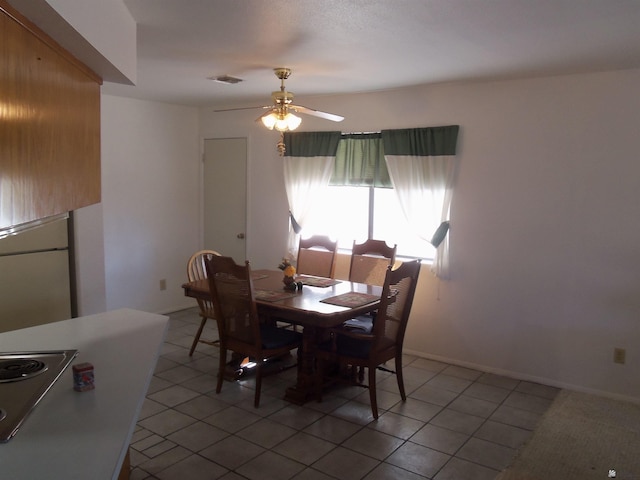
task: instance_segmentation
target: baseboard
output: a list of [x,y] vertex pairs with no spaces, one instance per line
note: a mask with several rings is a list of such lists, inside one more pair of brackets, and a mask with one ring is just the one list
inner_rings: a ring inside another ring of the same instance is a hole
[[546,385],[577,392],[591,394],[615,400],[624,401],[636,404],[640,404],[640,398],[586,387],[569,383],[561,382],[555,380],[514,371],[496,368],[437,355],[425,354],[427,353],[404,349],[404,353],[427,359],[467,368],[493,374],[524,381]]
[[198,309],[197,305],[192,302],[189,302],[184,305],[171,307],[161,310],[163,311],[154,312],[161,315],[169,315],[180,311],[189,309],[194,308]]

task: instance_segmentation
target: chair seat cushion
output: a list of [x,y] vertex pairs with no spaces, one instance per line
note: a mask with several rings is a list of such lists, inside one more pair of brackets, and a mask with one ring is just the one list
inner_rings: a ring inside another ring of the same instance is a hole
[[301,340],[301,334],[287,329],[279,328],[274,325],[267,325],[263,324],[260,326],[261,332],[262,344],[262,348],[267,349],[274,349],[293,344]]

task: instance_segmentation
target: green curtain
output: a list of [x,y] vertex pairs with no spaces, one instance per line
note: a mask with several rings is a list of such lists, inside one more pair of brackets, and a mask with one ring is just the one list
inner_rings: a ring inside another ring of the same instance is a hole
[[446,155],[456,155],[456,150],[457,138],[459,130],[459,125],[456,125],[439,127],[384,130],[381,133],[384,145],[385,155],[441,156]]
[[286,146],[286,150],[284,156],[303,157],[329,156],[334,157],[341,137],[341,132],[337,131],[330,132],[285,132],[283,139]]
[[336,186],[370,186],[386,188],[393,188],[386,166],[381,133],[367,133],[365,134],[346,134],[342,135],[338,146],[333,174],[329,184]]

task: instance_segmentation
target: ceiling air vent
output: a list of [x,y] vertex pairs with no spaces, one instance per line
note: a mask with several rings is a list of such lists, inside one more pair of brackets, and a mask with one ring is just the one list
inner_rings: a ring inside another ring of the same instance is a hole
[[242,82],[243,80],[239,78],[234,77],[227,75],[223,75],[219,76],[209,77],[210,79],[215,81],[219,83],[230,84],[236,84]]

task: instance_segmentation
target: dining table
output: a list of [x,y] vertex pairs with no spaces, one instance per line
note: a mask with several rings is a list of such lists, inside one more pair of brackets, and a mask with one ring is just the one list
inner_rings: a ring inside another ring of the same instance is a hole
[[[318,340],[325,337],[327,329],[338,326],[351,318],[374,311],[378,308],[383,287],[337,279],[300,275],[295,278],[298,288],[291,290],[284,287],[282,270],[259,269],[252,271],[252,277],[255,301],[259,315],[267,320],[272,319],[289,322],[302,328],[302,348],[298,355],[298,360],[296,384],[287,389],[283,398],[300,406],[314,397],[315,350]],[[203,279],[182,284],[185,295],[189,297],[211,300],[208,279]]]

